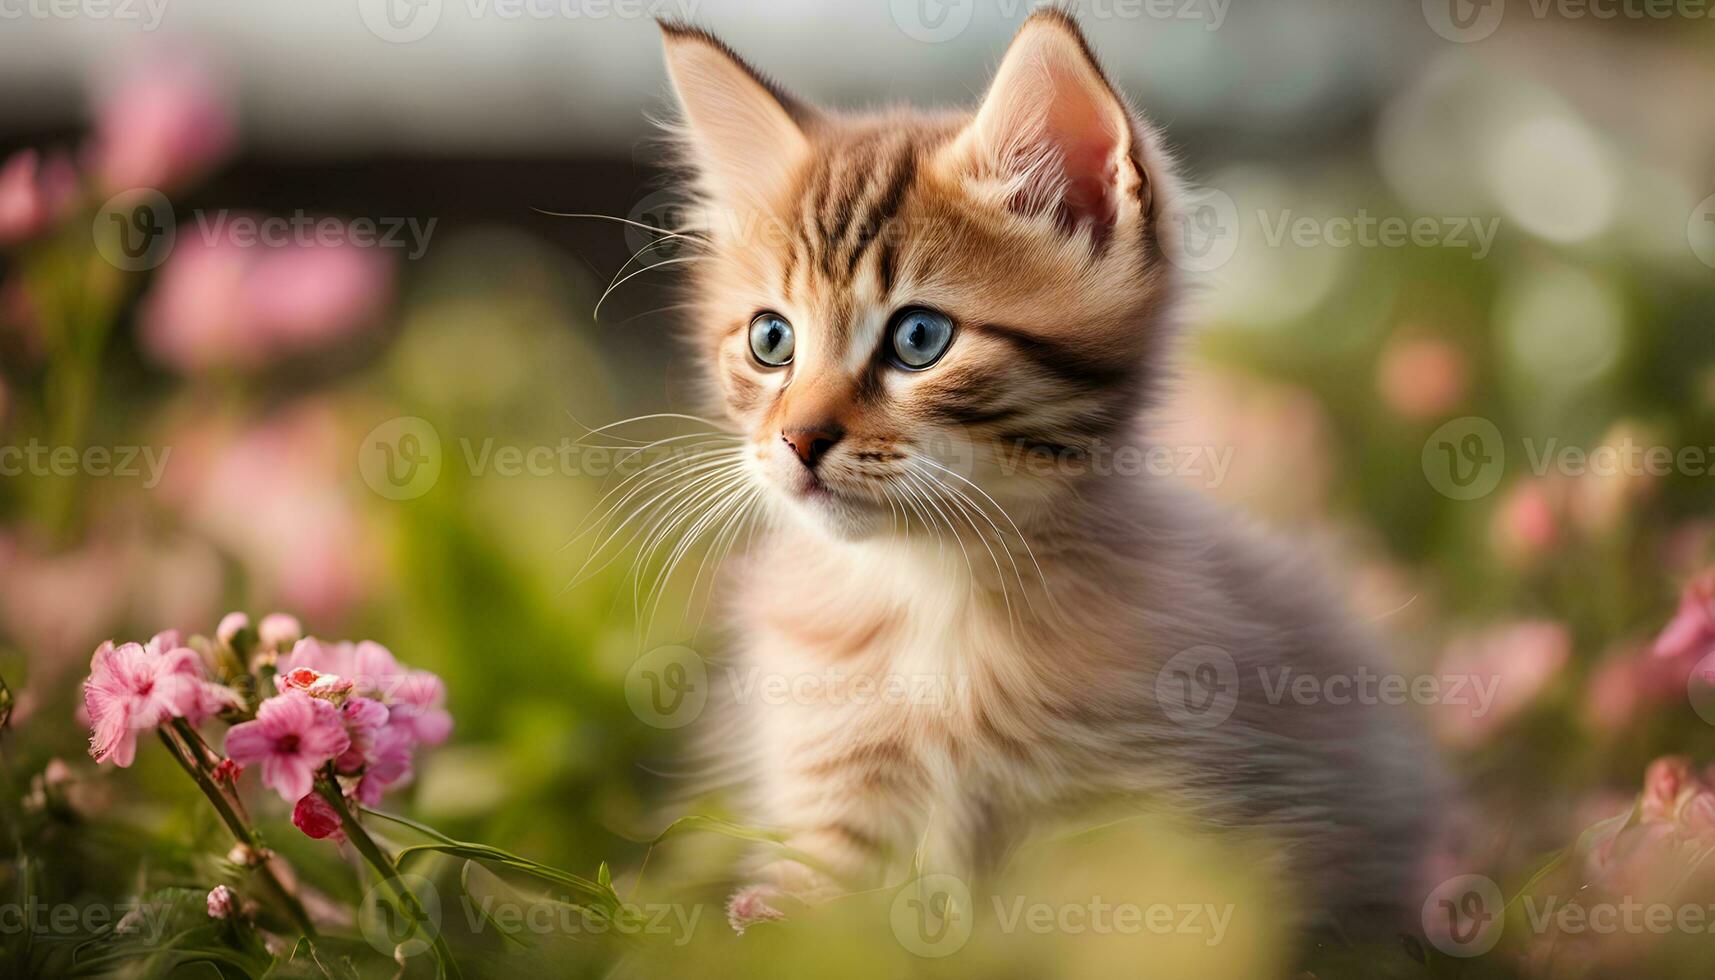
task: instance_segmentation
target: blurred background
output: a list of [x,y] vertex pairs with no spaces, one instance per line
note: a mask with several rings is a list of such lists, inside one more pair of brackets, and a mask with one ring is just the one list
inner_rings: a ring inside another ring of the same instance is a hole
[[[229,5],[206,0],[17,0],[0,14],[0,447],[0,668],[8,698],[5,819],[18,853],[0,882],[77,906],[214,882],[195,845],[222,839],[170,763],[147,752],[125,773],[89,762],[77,689],[96,643],[174,628],[208,633],[226,610],[291,611],[320,637],[370,637],[446,679],[454,738],[426,757],[392,806],[450,833],[591,875],[603,860],[626,885],[709,911],[691,944],[638,951],[538,935],[529,945],[470,939],[478,976],[532,964],[578,975],[784,972],[806,963],[855,976],[909,968],[975,975],[1134,975],[1141,955],[1171,975],[1268,976],[1288,969],[1283,912],[1253,895],[1243,859],[1151,830],[1095,861],[1081,849],[1020,871],[1051,890],[1122,871],[1131,888],[1249,896],[1226,942],[1154,936],[1110,948],[1085,936],[1006,934],[935,960],[886,938],[886,905],[732,941],[720,911],[738,845],[721,836],[658,847],[640,884],[645,840],[682,812],[719,813],[720,800],[685,801],[688,734],[641,717],[626,701],[626,675],[640,656],[669,643],[718,659],[723,638],[693,604],[639,628],[626,556],[590,573],[587,523],[615,472],[567,447],[621,418],[698,409],[676,332],[677,270],[636,225],[670,222],[672,196],[653,122],[669,111],[655,16],[702,23],[790,89],[825,105],[972,104],[1030,4],[1000,0],[403,0]],[[1159,436],[1202,460],[1174,474],[1328,553],[1354,605],[1396,641],[1410,672],[1497,679],[1493,710],[1422,705],[1470,799],[1444,818],[1453,844],[1431,881],[1481,872],[1511,897],[1598,820],[1627,814],[1658,756],[1715,763],[1715,699],[1699,666],[1714,649],[1715,375],[1715,16],[1697,1],[1433,0],[1397,3],[1092,0],[1075,8],[1114,81],[1166,131],[1196,192],[1186,216],[1193,293],[1180,375]],[[1628,937],[1622,952],[1509,921],[1509,934],[1464,975],[1569,975],[1649,962],[1653,975],[1708,975],[1715,937],[1692,930]],[[362,891],[329,846],[293,835],[276,800],[257,800],[258,819],[309,882],[340,900]],[[1464,960],[1407,943],[1347,964],[1333,948],[1319,975],[1447,975]],[[1715,846],[1715,786],[1692,774],[1688,807],[1659,812],[1682,859]],[[350,962],[366,977],[399,969],[357,941]]]

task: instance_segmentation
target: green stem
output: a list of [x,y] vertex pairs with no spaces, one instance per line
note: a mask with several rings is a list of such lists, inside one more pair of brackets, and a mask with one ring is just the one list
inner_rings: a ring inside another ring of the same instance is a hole
[[270,853],[265,849],[256,833],[237,813],[223,791],[202,767],[195,762],[187,753],[193,750],[181,746],[164,727],[156,731],[173,757],[202,790],[236,840],[250,851],[259,862],[253,867],[280,899],[290,917],[302,933],[313,940],[317,937],[317,932],[300,900],[280,879],[274,870]]
[[[359,853],[381,877],[410,915],[414,923],[424,923],[428,917],[416,896],[404,883],[392,858],[372,839],[348,805],[330,766],[326,774],[316,781],[316,790],[339,816],[344,833]],[[443,973],[457,980],[462,980],[462,974],[437,924],[431,931],[430,941]]]
[[[222,760],[222,756],[209,746],[198,731],[183,718],[175,718],[171,723],[185,746],[191,751],[200,770],[205,776],[213,772]],[[243,824],[249,827],[250,819],[246,809],[234,786],[223,785],[220,780],[210,777]]]

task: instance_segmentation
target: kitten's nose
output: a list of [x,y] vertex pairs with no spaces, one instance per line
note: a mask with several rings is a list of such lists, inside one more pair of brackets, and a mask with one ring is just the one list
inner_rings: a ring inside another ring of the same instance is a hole
[[828,423],[817,427],[782,430],[781,439],[789,445],[806,467],[813,470],[823,455],[843,437],[845,431],[838,424]]

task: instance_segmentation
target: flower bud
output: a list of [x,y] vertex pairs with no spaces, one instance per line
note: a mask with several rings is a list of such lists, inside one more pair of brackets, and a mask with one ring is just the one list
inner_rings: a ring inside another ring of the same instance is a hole
[[226,885],[218,885],[207,894],[207,913],[211,919],[226,920],[233,914],[236,903],[234,893]]
[[299,799],[293,810],[292,823],[308,836],[314,839],[333,838],[340,841],[344,837],[339,816],[328,802],[313,791]]
[[264,616],[258,627],[262,649],[278,653],[290,650],[303,635],[302,626],[296,618],[288,614],[275,612]]
[[234,646],[237,635],[250,626],[249,616],[242,612],[232,612],[225,615],[219,622],[216,632],[217,639],[223,644],[229,647]]

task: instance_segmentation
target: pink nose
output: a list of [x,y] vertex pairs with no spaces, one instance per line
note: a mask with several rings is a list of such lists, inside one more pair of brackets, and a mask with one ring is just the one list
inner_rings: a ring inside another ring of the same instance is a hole
[[838,425],[828,424],[817,427],[797,429],[782,432],[781,436],[807,468],[814,469],[822,456],[841,439],[844,433]]

